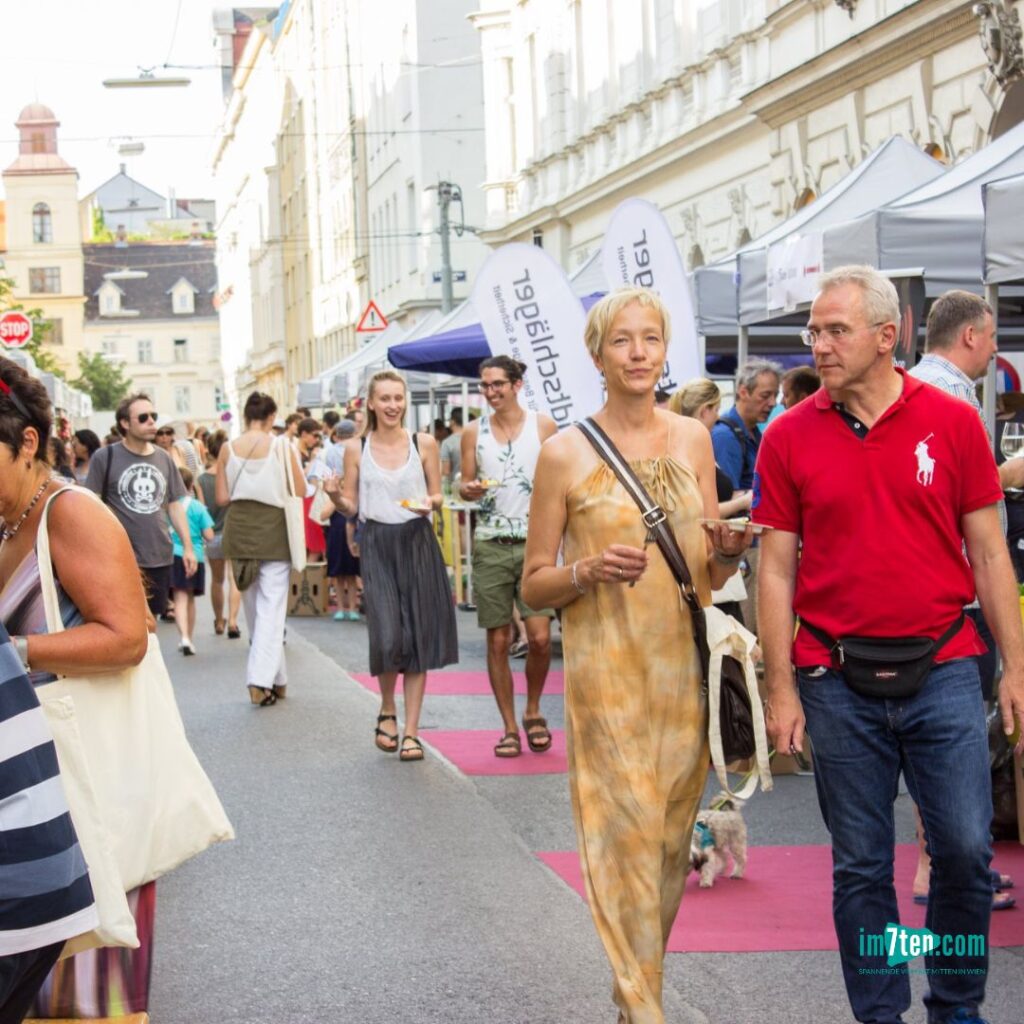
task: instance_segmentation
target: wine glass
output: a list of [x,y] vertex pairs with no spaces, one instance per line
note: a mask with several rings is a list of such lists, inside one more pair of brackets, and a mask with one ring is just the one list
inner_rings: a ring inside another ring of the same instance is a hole
[[1005,458],[1010,459],[1024,454],[1024,423],[1008,422],[1004,425],[1000,445],[1000,449]]

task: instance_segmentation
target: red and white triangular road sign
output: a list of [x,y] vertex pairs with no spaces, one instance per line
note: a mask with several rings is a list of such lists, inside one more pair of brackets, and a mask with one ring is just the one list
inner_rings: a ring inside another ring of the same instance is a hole
[[356,327],[356,332],[369,333],[379,332],[386,329],[388,325],[388,321],[381,312],[375,302],[371,300],[364,310]]

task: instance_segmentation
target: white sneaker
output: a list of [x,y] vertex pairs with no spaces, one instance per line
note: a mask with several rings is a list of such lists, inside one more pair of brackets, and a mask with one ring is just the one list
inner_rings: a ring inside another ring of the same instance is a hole
[[183,641],[185,640],[179,642],[178,648],[184,656],[192,656],[196,654],[195,649],[191,641]]

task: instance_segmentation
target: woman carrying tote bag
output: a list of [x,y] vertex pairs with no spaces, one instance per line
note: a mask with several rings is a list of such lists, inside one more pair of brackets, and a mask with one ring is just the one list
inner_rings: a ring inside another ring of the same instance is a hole
[[[52,480],[44,443],[52,428],[51,406],[43,385],[11,361],[0,357],[0,617],[36,688],[64,674],[80,676],[121,671],[140,664],[148,650],[147,613],[141,577],[126,532],[108,510],[93,498]],[[44,984],[33,1014],[40,1017],[104,1017],[117,1012],[144,1012],[148,1006],[149,972],[155,908],[155,883],[151,882],[127,894],[136,921],[140,947],[92,949],[58,963]],[[44,507],[50,499],[49,538],[63,631],[48,634],[36,545]]]
[[237,439],[222,446],[217,463],[216,497],[218,505],[227,506],[223,536],[223,554],[230,562],[241,595],[251,640],[246,680],[252,705],[267,707],[286,695],[287,678],[284,651],[284,635],[291,568],[304,568],[305,545],[301,496],[306,485],[299,463],[286,437],[275,438],[271,431],[278,407],[271,396],[254,391],[247,399],[243,413],[245,432]]

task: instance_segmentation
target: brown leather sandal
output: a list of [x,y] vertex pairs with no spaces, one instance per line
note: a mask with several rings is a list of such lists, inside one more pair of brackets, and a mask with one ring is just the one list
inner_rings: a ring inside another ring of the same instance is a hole
[[553,739],[546,720],[543,716],[523,718],[523,725],[529,747],[532,752],[538,753],[548,751],[552,745]]
[[512,758],[520,756],[522,752],[521,745],[521,739],[517,731],[504,734],[499,742],[494,746],[494,756],[501,758]]

